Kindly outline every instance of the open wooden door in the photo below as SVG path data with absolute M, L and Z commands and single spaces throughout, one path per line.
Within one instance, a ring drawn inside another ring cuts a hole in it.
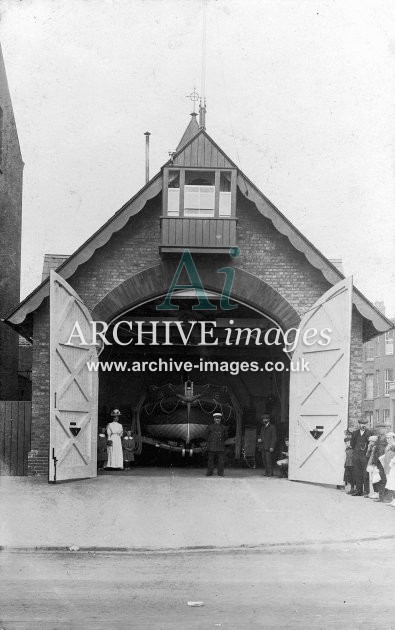
M 80 345 L 80 338 L 74 337 L 71 341 L 72 345 L 66 345 L 77 321 L 88 345 L 92 341 L 91 314 L 77 294 L 65 280 L 52 270 L 50 276 L 50 450 L 49 481 L 78 479 L 95 477 L 97 473 L 97 422 L 98 372 L 88 370 L 87 361 L 97 361 L 97 351 L 95 346 L 87 345 Z
M 299 341 L 292 358 L 293 366 L 304 359 L 309 365 L 309 371 L 291 371 L 290 378 L 289 439 L 289 479 L 323 484 L 338 485 L 343 484 L 344 466 L 344 432 L 347 427 L 349 396 L 349 379 L 352 303 L 352 276 L 338 283 L 325 293 L 303 317 L 300 326 Z M 303 333 L 310 328 L 316 328 L 319 332 L 325 328 L 331 331 L 326 333 L 330 339 L 328 345 L 315 344 L 310 346 L 303 343 Z

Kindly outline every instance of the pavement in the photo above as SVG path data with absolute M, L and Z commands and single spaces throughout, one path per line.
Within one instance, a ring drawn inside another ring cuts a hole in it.
M 112 473 L 101 474 L 95 479 L 49 485 L 44 478 L 2 477 L 0 481 L 0 502 L 2 509 L 0 544 L 3 548 L 37 549 L 78 547 L 82 549 L 135 550 L 222 549 L 314 544 L 395 538 L 395 508 L 360 497 L 352 497 L 335 488 L 295 482 L 284 479 L 263 477 L 259 470 L 228 470 L 225 479 L 215 476 L 206 478 L 202 469 L 155 469 L 141 468 L 119 475 Z
M 394 628 L 395 610 L 393 587 L 395 576 L 394 558 L 395 548 L 394 540 L 357 543 L 332 544 L 328 546 L 278 547 L 259 550 L 180 552 L 115 553 L 101 552 L 1 552 L 0 557 L 0 627 L 6 630 L 126 630 L 203 630 L 210 629 L 231 630 L 304 629 L 390 630 Z M 187 602 L 200 602 L 200 606 L 189 606 Z

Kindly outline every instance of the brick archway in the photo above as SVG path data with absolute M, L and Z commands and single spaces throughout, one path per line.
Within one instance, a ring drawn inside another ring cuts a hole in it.
M 175 261 L 166 261 L 135 274 L 110 291 L 93 309 L 92 315 L 95 320 L 110 321 L 120 314 L 141 304 L 162 295 L 166 294 L 174 276 L 177 265 Z M 230 299 L 241 302 L 255 309 L 271 318 L 284 330 L 298 326 L 300 322 L 300 316 L 288 301 L 271 286 L 258 277 L 234 266 L 235 275 Z M 223 288 L 224 274 L 213 272 L 212 264 L 197 259 L 196 264 L 201 279 L 206 290 L 221 293 Z

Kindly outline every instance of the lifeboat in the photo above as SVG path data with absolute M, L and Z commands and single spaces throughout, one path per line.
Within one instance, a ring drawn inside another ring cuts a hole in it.
M 217 386 L 210 384 L 195 386 L 193 382 L 189 380 L 178 386 L 171 384 L 167 384 L 163 386 L 151 386 L 140 409 L 139 420 L 142 442 L 154 444 L 156 447 L 182 449 L 192 447 L 197 448 L 204 442 L 208 425 L 213 421 L 213 413 L 219 412 L 223 415 L 222 422 L 229 428 L 229 436 L 234 435 L 235 419 L 235 412 L 227 386 Z

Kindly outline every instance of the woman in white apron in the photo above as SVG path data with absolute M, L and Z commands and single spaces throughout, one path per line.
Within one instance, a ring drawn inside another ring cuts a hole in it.
M 121 413 L 118 409 L 114 409 L 111 413 L 113 420 L 106 426 L 107 438 L 107 454 L 108 458 L 106 468 L 115 469 L 123 469 L 123 453 L 122 444 L 123 426 L 117 421 L 121 415 Z

